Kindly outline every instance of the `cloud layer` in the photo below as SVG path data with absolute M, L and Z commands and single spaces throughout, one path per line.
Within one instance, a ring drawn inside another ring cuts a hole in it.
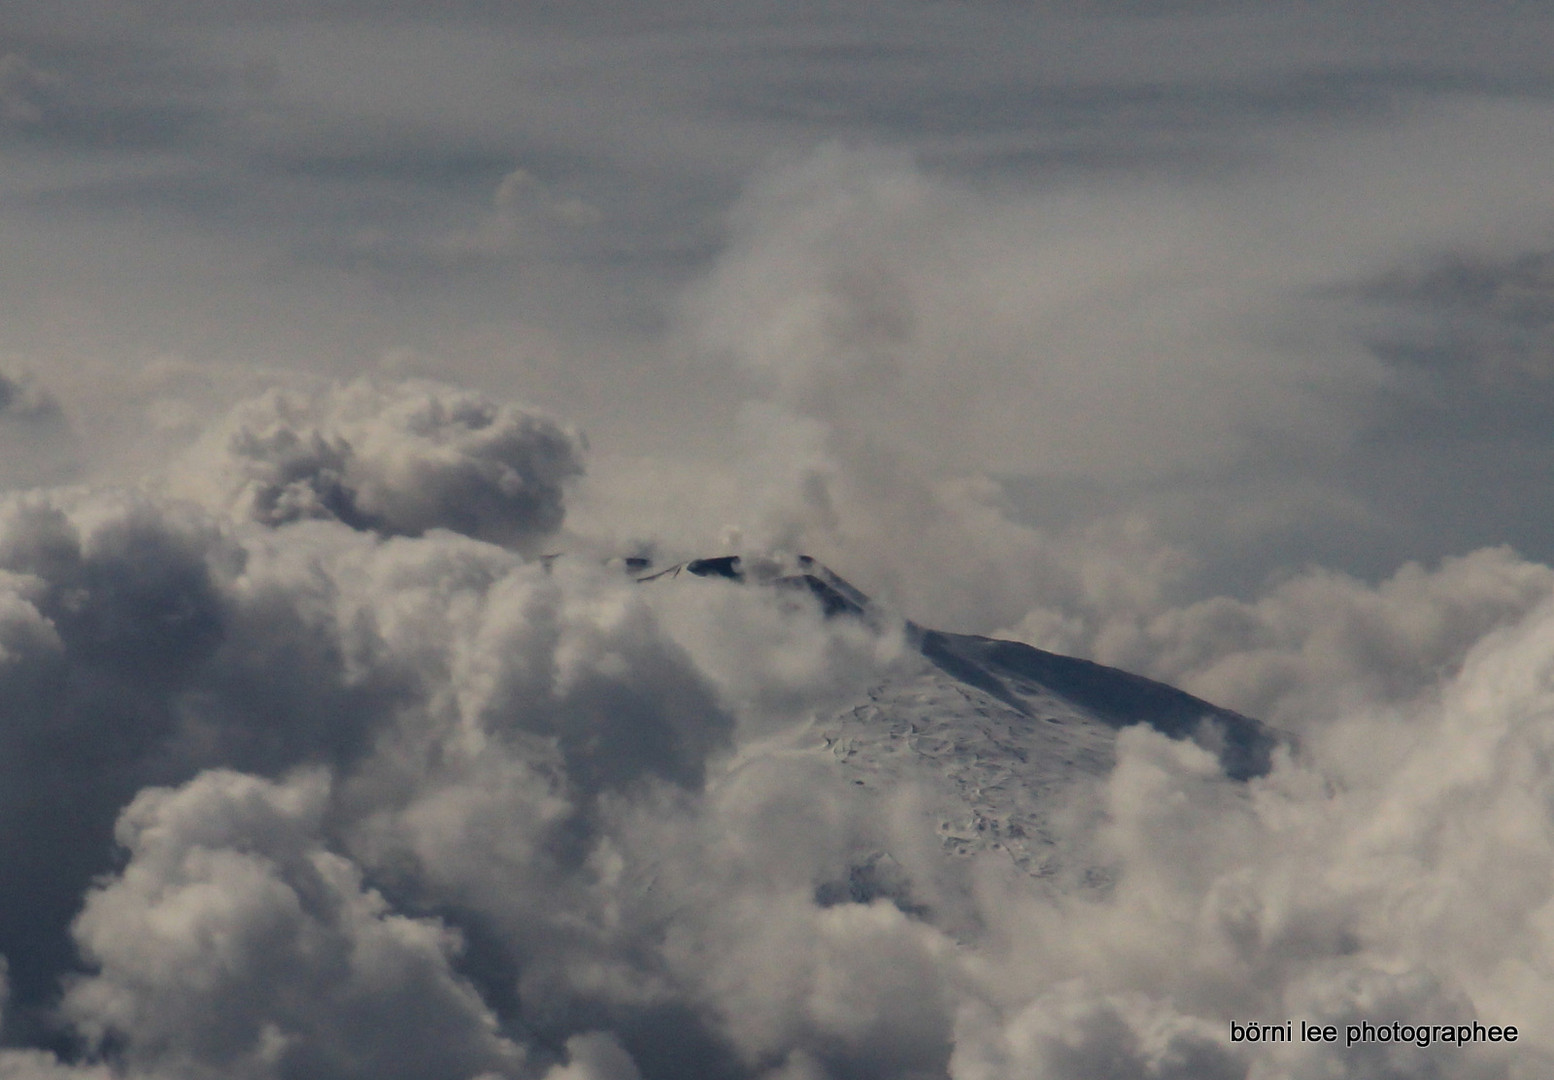
M 804 3 L 491 5 L 307 0 L 264 6 L 158 1 L 137 5 L 0 6 L 0 229 L 9 268 L 0 321 L 0 1078 L 34 1080 L 435 1078 L 469 1080 L 1003 1080 L 1007 1078 L 1532 1080 L 1554 1065 L 1554 831 L 1549 395 L 1551 23 L 1546 13 L 1442 0 L 1363 11 L 1345 4 Z M 1069 894 L 994 853 L 950 859 L 928 823 L 953 793 L 932 775 L 868 791 L 809 741 L 811 718 L 858 711 L 913 669 L 902 621 L 1003 636 L 1139 671 L 1272 722 L 1292 737 L 1268 776 L 1238 784 L 1197 747 L 1127 730 L 1109 776 L 1075 788 L 1109 887 Z M 877 625 L 826 619 L 806 601 L 687 574 L 637 586 L 616 557 L 728 553 L 817 554 L 879 599 Z M 1230 1023 L 1472 1022 L 1518 1026 L 1518 1042 L 1475 1047 L 1236 1043 Z
M 1116 768 L 1094 793 L 1111 889 L 1073 894 L 1041 887 L 994 850 L 965 860 L 944 854 L 923 811 L 947 796 L 927 779 L 868 793 L 802 741 L 807 719 L 852 707 L 911 661 L 896 628 L 832 619 L 784 594 L 686 575 L 642 586 L 589 556 L 525 557 L 556 516 L 509 509 L 503 546 L 479 535 L 487 519 L 455 514 L 400 529 L 304 500 L 310 513 L 256 513 L 294 456 L 252 446 L 336 446 L 349 490 L 378 493 L 399 462 L 428 494 L 464 491 L 490 458 L 507 470 L 575 443 L 553 422 L 449 388 L 418 382 L 265 395 L 212 422 L 208 443 L 176 467 L 177 497 L 113 487 L 38 489 L 11 495 L 0 525 L 0 693 L 6 706 L 5 917 L 0 926 L 10 988 L 0 1074 L 19 1078 L 376 1076 L 594 1080 L 950 1077 L 1528 1077 L 1546 1067 L 1554 832 L 1549 829 L 1554 614 L 1548 569 L 1494 549 L 1372 586 L 1331 573 L 1296 577 L 1256 600 L 1186 604 L 1094 592 L 1095 623 L 1037 608 L 1023 624 L 1029 635 L 1079 633 L 1073 643 L 1277 719 L 1298 738 L 1265 779 L 1230 781 L 1208 752 L 1138 729 L 1120 735 Z M 1458 1022 L 1517 1025 L 1519 1041 L 1478 1047 L 1234 1043 L 1230 1023 Z M 286 481 L 318 494 L 322 453 Z

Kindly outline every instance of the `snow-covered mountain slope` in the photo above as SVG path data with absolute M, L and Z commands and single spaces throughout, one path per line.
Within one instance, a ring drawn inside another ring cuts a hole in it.
M 1021 870 L 1067 889 L 1073 885 L 1103 887 L 1111 881 L 1105 857 L 1091 847 L 1102 814 L 1095 787 L 1112 771 L 1118 730 L 1133 724 L 1147 724 L 1174 738 L 1189 738 L 1217 753 L 1227 776 L 1242 780 L 1266 771 L 1275 740 L 1262 724 L 1151 680 L 1079 659 L 1044 652 L 1020 643 L 924 630 L 917 635 L 922 656 L 898 676 L 869 690 L 866 699 L 814 723 L 810 740 L 817 752 L 828 754 L 856 785 L 883 793 L 900 784 L 940 794 L 929 808 L 941 845 L 953 855 L 1003 851 Z
M 1002 852 L 1023 872 L 1061 887 L 1104 887 L 1111 881 L 1105 858 L 1091 845 L 1102 814 L 1095 789 L 1114 766 L 1118 731 L 1143 723 L 1172 738 L 1191 740 L 1216 754 L 1227 777 L 1243 781 L 1267 771 L 1277 739 L 1264 724 L 1156 681 L 1086 660 L 1047 652 L 1022 643 L 927 629 L 908 623 L 907 632 L 916 654 L 854 702 L 792 734 L 782 752 L 820 755 L 856 786 L 881 795 L 908 788 L 925 793 L 940 845 L 951 855 Z M 820 563 L 802 556 L 795 565 L 725 556 L 685 563 L 641 580 L 687 573 L 808 591 L 831 617 L 874 618 L 868 597 Z M 891 891 L 888 852 L 865 853 L 849 880 L 827 887 L 858 899 Z

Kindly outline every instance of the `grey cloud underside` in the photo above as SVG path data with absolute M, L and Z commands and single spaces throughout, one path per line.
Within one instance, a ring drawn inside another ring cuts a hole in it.
M 128 492 L 37 492 L 12 499 L 3 522 L 0 684 L 6 749 L 0 953 L 7 957 L 9 1044 L 74 1045 L 82 1077 L 100 1060 L 144 1077 L 512 1075 L 753 1077 L 787 1054 L 789 1036 L 737 1035 L 741 1023 L 704 997 L 686 948 L 716 947 L 678 913 L 702 884 L 693 868 L 725 814 L 746 814 L 749 784 L 780 800 L 812 794 L 840 827 L 826 847 L 779 871 L 815 913 L 886 905 L 911 922 L 976 931 L 954 873 L 886 834 L 906 826 L 961 856 L 988 854 L 1044 879 L 1103 883 L 1108 872 L 1060 820 L 1111 769 L 1116 725 L 1154 718 L 1178 735 L 1193 734 L 1144 699 L 1249 724 L 1169 688 L 1022 647 L 928 632 L 914 661 L 870 657 L 889 644 L 888 622 L 867 625 L 862 595 L 820 568 L 810 577 L 849 601 L 828 618 L 815 590 L 773 592 L 694 577 L 642 585 L 567 559 L 548 569 L 466 534 L 482 527 L 458 513 L 392 530 L 335 506 L 321 475 L 345 483 L 355 454 L 369 471 L 432 454 L 423 438 L 481 461 L 479 446 L 543 460 L 563 434 L 540 419 L 446 387 L 356 384 L 310 395 L 270 395 L 238 409 L 212 436 L 231 456 L 196 451 L 177 482 L 234 517 Z M 821 718 L 782 736 L 805 751 L 742 750 L 732 772 L 721 764 L 750 708 L 666 629 L 704 635 L 732 614 L 833 656 L 838 687 L 812 696 Z M 829 1032 L 821 1015 L 792 1035 L 835 1076 L 943 1075 L 950 1051 L 948 1019 L 935 1013 L 928 1027 L 893 1045 L 893 1028 Z M 885 825 L 892 790 L 928 790 L 930 811 Z M 15 1049 L 0 1051 L 9 1070 L 65 1068 Z M 540 512 L 519 537 L 542 536 L 559 522 Z M 652 839 L 665 828 L 707 840 Z M 537 424 L 538 441 L 503 441 Z M 769 785 L 809 777 L 788 796 Z
M 329 618 L 281 582 L 233 590 L 246 558 L 242 547 L 222 538 L 211 523 L 131 496 L 86 534 L 46 500 L 12 502 L 0 558 L 23 619 L 8 643 L 8 846 L 4 935 L 18 1002 L 12 1023 L 29 1023 L 27 1007 L 47 998 L 68 949 L 65 932 L 84 885 L 104 870 L 110 824 L 133 791 L 222 763 L 273 775 L 301 762 L 348 763 L 365 751 L 378 726 L 413 692 L 413 679 L 382 669 L 349 674 L 349 645 L 334 633 Z M 422 397 L 421 435 L 466 434 L 466 458 L 409 464 L 420 488 L 417 501 L 402 505 L 376 480 L 383 515 L 363 520 L 347 468 L 325 468 L 352 450 L 313 434 L 314 453 L 301 468 L 291 429 L 270 429 L 269 454 L 259 455 L 248 431 L 231 436 L 239 462 L 279 462 L 276 481 L 256 494 L 257 517 L 271 525 L 298 517 L 344 518 L 351 525 L 390 532 L 450 527 L 521 542 L 548 534 L 560 524 L 559 483 L 577 470 L 574 442 L 557 426 L 466 395 L 441 399 Z M 402 446 L 376 444 L 379 453 L 403 453 L 416 436 L 401 428 Z M 445 404 L 450 428 L 438 430 L 435 411 Z M 447 486 L 427 481 L 440 470 Z
M 24 509 L 8 528 L 5 565 L 26 598 L 7 632 L 6 918 L 0 924 L 0 950 L 10 959 L 10 1039 L 52 1041 L 47 1010 L 77 948 L 97 975 L 72 987 L 62 1007 L 82 1036 L 121 1048 L 109 1056 L 160 1075 L 431 1076 L 467 1057 L 467 1076 L 494 1067 L 507 1076 L 523 1055 L 497 1033 L 496 1019 L 451 965 L 460 952 L 457 935 L 439 923 L 391 915 L 351 863 L 322 847 L 328 782 L 320 773 L 277 787 L 250 776 L 207 772 L 180 793 L 146 794 L 119 829 L 131 861 L 124 877 L 93 896 L 69 935 L 88 884 L 123 864 L 111 852 L 112 823 L 135 791 L 226 763 L 273 777 L 310 762 L 361 775 L 364 753 L 406 721 L 406 752 L 420 741 L 413 718 L 428 705 L 426 676 L 351 651 L 373 642 L 327 615 L 328 598 L 280 581 L 247 589 L 231 576 L 242 558 L 209 533 L 179 533 L 150 505 L 81 538 L 57 511 Z M 556 823 L 554 842 L 564 866 L 581 856 L 564 854 L 590 836 L 588 793 L 619 789 L 651 776 L 695 786 L 709 745 L 720 741 L 719 709 L 693 675 L 676 676 L 677 655 L 650 647 L 629 661 L 655 673 L 668 693 L 660 719 L 615 677 L 575 681 L 548 710 L 528 691 L 488 707 L 515 722 L 509 738 L 536 740 L 532 760 L 582 801 L 578 814 Z M 162 904 L 180 920 L 209 918 L 212 933 L 236 935 L 227 958 L 186 951 L 158 920 Z M 510 569 L 512 560 L 476 555 L 475 582 Z M 426 1027 L 430 999 L 446 1001 L 448 1030 L 439 1035 Z M 390 1030 L 404 1032 L 403 1046 L 384 1042 Z M 362 971 L 340 972 L 348 954 Z
M 0 517 L 0 838 L 11 871 L 0 880 L 0 940 L 10 988 L 0 1069 L 18 1077 L 285 1078 L 498 1077 L 508 1080 L 873 1080 L 1105 1075 L 1247 1077 L 1276 1059 L 1226 1042 L 1225 1017 L 1288 1011 L 1341 1021 L 1397 1010 L 1451 1020 L 1486 1012 L 1471 974 L 1505 964 L 1541 898 L 1540 837 L 1496 825 L 1547 783 L 1500 773 L 1543 754 L 1548 570 L 1499 551 L 1404 575 L 1382 592 L 1337 576 L 1296 583 L 1257 607 L 1230 602 L 1162 613 L 1153 665 L 1263 699 L 1302 726 L 1299 746 L 1241 715 L 1151 680 L 1019 643 L 906 626 L 815 561 L 704 559 L 642 582 L 588 553 L 541 561 L 473 535 L 432 496 L 475 477 L 546 475 L 565 492 L 579 448 L 557 423 L 520 406 L 435 384 L 362 382 L 267 393 L 232 410 L 164 481 L 168 494 L 87 486 L 13 494 Z M 1485 878 L 1504 885 L 1503 934 L 1445 933 L 1411 890 Z M 1298 1066 L 1357 1078 L 1434 1061 L 1442 1076 L 1502 1080 L 1510 1059 L 1403 1053 L 1349 1058 L 1311 1047 Z M 556 520 L 517 500 L 499 534 L 544 553 Z M 1384 715 L 1337 720 L 1329 697 L 1369 680 Z M 398 518 L 370 521 L 331 501 L 342 490 Z M 1400 860 L 1440 866 L 1400 876 Z

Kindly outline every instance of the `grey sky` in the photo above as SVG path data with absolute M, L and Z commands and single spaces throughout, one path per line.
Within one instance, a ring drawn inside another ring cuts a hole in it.
M 919 367 L 997 385 L 995 404 L 945 410 L 927 446 L 973 446 L 952 469 L 1004 479 L 1008 513 L 1037 525 L 1131 508 L 1152 515 L 1167 538 L 1201 556 L 1199 592 L 1251 589 L 1278 568 L 1317 560 L 1373 577 L 1403 562 L 1509 541 L 1536 558 L 1554 558 L 1554 540 L 1535 508 L 1554 450 L 1548 436 L 1551 213 L 1545 210 L 1546 122 L 1554 110 L 1554 16 L 1533 5 L 839 3 L 637 5 L 601 2 L 560 5 L 357 3 L 76 5 L 68 15 L 13 3 L 0 14 L 0 202 L 7 255 L 0 350 L 64 398 L 77 424 L 110 433 L 90 388 L 169 359 L 197 372 L 282 368 L 345 377 L 383 365 L 526 397 L 582 424 L 594 444 L 596 475 L 618 456 L 652 455 L 663 470 L 726 458 L 740 404 L 769 392 L 722 359 L 752 327 L 726 331 L 711 350 L 694 298 L 722 275 L 751 212 L 779 232 L 795 227 L 752 195 L 821 152 L 887 153 L 931 188 L 933 208 L 851 228 L 892 232 L 886 275 L 928 269 L 905 291 Z M 922 306 L 950 276 L 945 250 L 982 267 L 982 290 L 944 301 L 975 313 L 969 330 Z M 932 397 L 880 415 L 931 428 L 939 412 Z M 1062 435 L 1020 441 L 1021 415 Z M 760 269 L 727 288 L 777 289 Z M 1064 321 L 1076 304 L 1094 309 L 1088 330 Z M 1005 252 L 987 247 L 1007 221 Z

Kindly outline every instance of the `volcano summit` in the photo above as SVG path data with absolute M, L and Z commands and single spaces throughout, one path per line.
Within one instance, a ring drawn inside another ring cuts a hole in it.
M 1086 886 L 1105 886 L 1111 876 L 1088 848 L 1100 815 L 1081 808 L 1088 790 L 1107 776 L 1115 763 L 1118 732 L 1142 724 L 1176 740 L 1191 740 L 1214 755 L 1226 776 L 1241 782 L 1268 772 L 1277 738 L 1265 724 L 1157 681 L 1087 660 L 1041 650 L 1025 643 L 929 629 L 907 621 L 904 634 L 915 655 L 855 701 L 789 735 L 785 752 L 822 755 L 856 786 L 879 793 L 905 784 L 936 792 L 933 829 L 947 852 L 963 856 L 985 851 L 1004 852 L 1025 874 L 1059 883 L 1074 875 Z M 809 555 L 792 559 L 729 555 L 696 559 L 639 577 L 638 582 L 666 581 L 683 574 L 775 588 L 813 597 L 827 618 L 856 618 L 880 629 L 886 621 L 866 594 Z M 853 899 L 869 899 L 878 889 L 876 866 L 889 853 L 873 852 L 848 883 Z

